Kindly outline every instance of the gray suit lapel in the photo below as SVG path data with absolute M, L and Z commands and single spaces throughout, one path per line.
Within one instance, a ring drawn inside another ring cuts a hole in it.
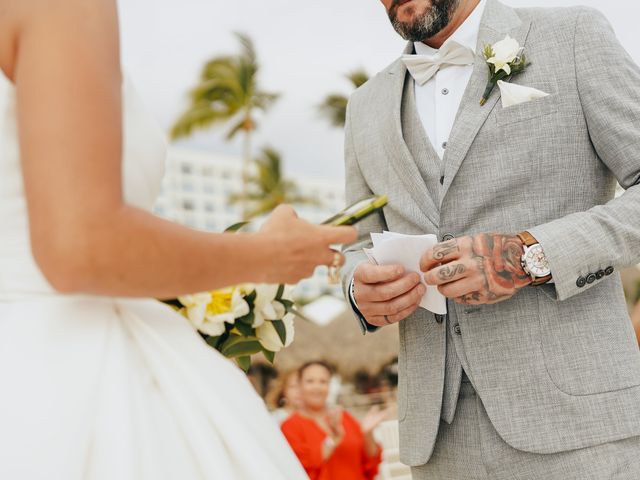
M 405 79 L 407 75 L 407 69 L 399 58 L 387 71 L 388 90 L 391 94 L 387 97 L 390 104 L 387 109 L 392 113 L 388 117 L 384 118 L 382 124 L 384 139 L 383 143 L 387 157 L 391 160 L 399 177 L 404 184 L 408 192 L 428 221 L 437 227 L 439 217 L 436 203 L 430 194 L 414 159 L 403 138 L 401 112 Z M 404 53 L 411 53 L 413 47 L 410 43 Z
M 519 42 L 521 46 L 525 45 L 531 22 L 522 22 L 513 9 L 502 4 L 495 0 L 488 0 L 481 23 L 476 52 L 476 60 L 472 76 L 463 96 L 449 140 L 443 160 L 445 164 L 445 177 L 441 199 L 445 196 L 480 129 L 486 120 L 499 99 L 499 91 L 496 87 L 483 107 L 479 103 L 488 80 L 488 67 L 482 53 L 485 45 L 494 43 L 502 39 L 508 34 Z

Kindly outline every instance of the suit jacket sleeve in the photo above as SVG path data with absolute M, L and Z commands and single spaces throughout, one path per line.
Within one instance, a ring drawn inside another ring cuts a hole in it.
M 344 253 L 346 261 L 342 270 L 342 277 L 343 291 L 351 306 L 363 333 L 375 331 L 377 327 L 368 324 L 351 299 L 350 287 L 354 272 L 358 265 L 369 260 L 361 249 L 371 247 L 370 232 L 381 232 L 387 228 L 383 212 L 379 211 L 363 220 L 356 225 L 359 235 L 358 241 L 344 249 Z M 347 107 L 345 129 L 345 176 L 346 184 L 345 188 L 347 206 L 374 194 L 367 183 L 362 173 L 355 150 L 352 131 L 351 110 L 353 102 L 352 98 Z
M 543 247 L 550 263 L 558 300 L 565 300 L 609 278 L 603 277 L 586 284 L 582 280 L 590 274 L 632 265 L 640 262 L 640 70 L 618 42 L 612 28 L 602 14 L 592 9 L 584 9 L 577 19 L 574 39 L 576 83 L 590 138 L 595 150 L 594 162 L 603 162 L 625 190 L 623 195 L 607 203 L 529 229 Z M 567 172 L 568 175 L 580 177 L 580 172 Z M 568 60 L 562 68 L 574 68 Z M 595 188 L 589 184 L 583 188 Z

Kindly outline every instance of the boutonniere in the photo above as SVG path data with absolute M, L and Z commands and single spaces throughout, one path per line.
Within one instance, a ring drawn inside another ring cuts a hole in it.
M 485 104 L 498 81 L 508 79 L 512 76 L 523 72 L 531 64 L 526 62 L 526 58 L 524 53 L 524 48 L 519 45 L 518 41 L 507 35 L 503 40 L 499 41 L 492 45 L 486 45 L 483 52 L 486 61 L 489 67 L 489 79 L 480 103 L 481 106 Z

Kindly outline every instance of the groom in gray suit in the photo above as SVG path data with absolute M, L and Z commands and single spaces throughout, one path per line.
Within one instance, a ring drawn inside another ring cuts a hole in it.
M 373 194 L 388 194 L 389 202 L 383 212 L 360 223 L 361 241 L 346 250 L 347 262 L 343 271 L 344 287 L 365 332 L 400 321 L 399 408 L 401 458 L 417 479 L 640 479 L 640 359 L 617 270 L 640 262 L 640 71 L 619 44 L 609 24 L 598 11 L 582 7 L 559 9 L 513 9 L 493 0 L 381 0 L 397 32 L 410 42 L 404 55 L 354 93 L 348 107 L 346 133 L 347 198 L 351 202 Z M 417 306 L 425 290 L 417 272 L 403 272 L 399 265 L 376 266 L 369 263 L 361 249 L 370 245 L 369 233 L 387 230 L 409 234 L 436 234 L 441 242 L 421 257 L 422 275 L 448 298 L 448 315 L 434 315 Z M 483 49 L 510 36 L 530 63 L 522 73 L 504 80 L 539 92 L 531 100 L 504 107 L 498 86 L 480 105 L 490 73 Z M 614 200 L 617 182 L 626 191 Z

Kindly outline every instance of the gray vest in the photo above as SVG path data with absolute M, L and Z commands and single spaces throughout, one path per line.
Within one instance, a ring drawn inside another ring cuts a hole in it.
M 440 180 L 442 168 L 442 159 L 438 156 L 425 132 L 416 107 L 414 85 L 411 75 L 407 74 L 403 91 L 401 115 L 403 138 L 436 205 L 440 205 L 442 186 Z M 446 423 L 451 423 L 455 413 L 463 370 L 456 349 L 463 349 L 460 340 L 454 329 L 458 323 L 453 308 L 449 308 L 449 313 L 445 319 L 446 325 L 446 352 L 442 410 L 441 417 Z

